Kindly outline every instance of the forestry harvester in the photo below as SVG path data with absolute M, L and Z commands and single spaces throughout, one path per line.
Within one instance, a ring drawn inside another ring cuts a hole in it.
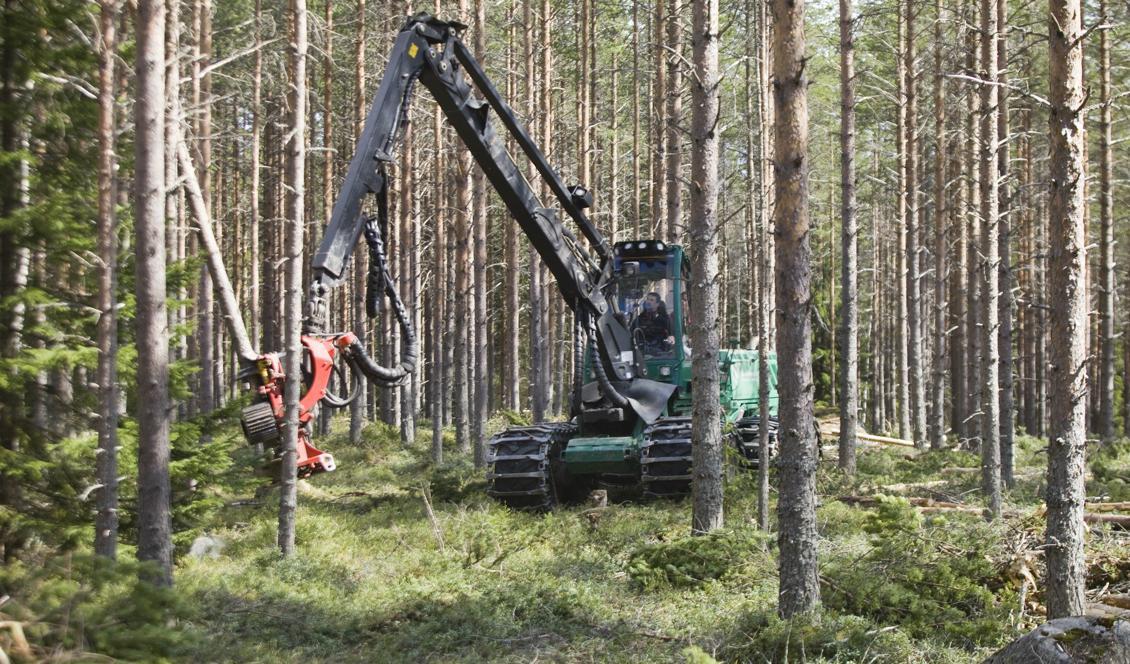
M 489 440 L 488 494 L 515 508 L 546 509 L 560 498 L 598 483 L 638 488 L 647 496 L 679 496 L 691 491 L 691 357 L 693 342 L 686 334 L 689 258 L 681 247 L 647 239 L 609 244 L 585 214 L 594 199 L 585 185 L 567 186 L 459 37 L 465 26 L 420 13 L 407 19 L 396 40 L 323 239 L 312 263 L 313 277 L 304 324 L 305 376 L 300 412 L 299 474 L 333 470 L 333 457 L 311 445 L 308 429 L 314 406 L 342 407 L 351 399 L 329 393 L 331 374 L 351 368 L 355 387 L 361 376 L 381 386 L 396 386 L 414 371 L 417 357 L 416 334 L 387 267 L 383 240 L 387 229 L 388 164 L 392 161 L 416 83 L 430 92 L 554 278 L 574 317 L 573 381 L 570 419 L 509 428 Z M 362 235 L 369 248 L 367 308 L 370 317 L 376 316 L 381 299 L 387 297 L 402 333 L 402 355 L 397 367 L 378 366 L 353 333 L 326 333 L 329 291 L 344 280 L 348 259 Z M 749 461 L 757 463 L 758 353 L 750 350 L 724 350 L 719 354 L 723 406 L 737 450 Z M 282 399 L 285 376 L 278 355 L 249 358 L 244 375 L 259 396 L 243 413 L 244 430 L 250 442 L 277 446 L 284 415 Z M 492 113 L 555 200 L 555 207 L 544 206 L 493 128 Z M 768 357 L 771 385 L 776 383 L 776 358 Z M 771 395 L 770 412 L 776 414 L 776 391 Z M 362 208 L 372 195 L 372 216 Z

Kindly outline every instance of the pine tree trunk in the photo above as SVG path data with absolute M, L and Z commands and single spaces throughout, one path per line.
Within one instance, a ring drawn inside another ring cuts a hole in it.
M 286 410 L 283 435 L 279 482 L 280 490 L 278 545 L 283 556 L 294 555 L 297 500 L 297 447 L 300 443 L 299 401 L 301 394 L 303 349 L 301 343 L 302 330 L 304 227 L 305 222 L 306 98 L 307 17 L 305 0 L 290 0 L 290 11 L 293 25 L 289 50 L 291 75 L 289 86 L 290 100 L 289 139 L 287 143 L 287 213 L 289 229 L 286 245 L 285 327 L 285 352 L 284 367 L 286 372 L 284 398 Z
M 260 235 L 261 219 L 261 137 L 263 122 L 263 116 L 261 99 L 262 89 L 262 0 L 256 0 L 254 25 L 255 39 L 255 47 L 252 86 L 252 118 L 250 182 L 250 191 L 249 195 L 250 211 L 249 247 L 250 281 L 249 285 L 251 340 L 259 348 L 267 350 L 263 336 L 263 314 L 261 302 L 262 289 L 261 278 L 261 239 Z
M 773 0 L 773 54 L 774 58 L 776 198 L 773 217 L 776 231 L 777 299 L 780 420 L 778 469 L 780 484 L 778 506 L 780 565 L 779 611 L 785 619 L 815 610 L 820 600 L 816 553 L 815 482 L 817 443 L 815 436 L 811 339 L 812 335 L 811 250 L 809 245 L 808 182 L 808 127 L 807 80 L 805 73 L 804 0 Z
M 536 252 L 531 250 L 529 254 L 528 267 L 530 276 L 529 285 L 529 297 L 530 313 L 529 336 L 530 360 L 529 375 L 531 410 L 535 423 L 545 420 L 546 409 L 543 371 L 545 350 L 541 342 L 544 336 L 541 313 L 542 309 L 541 262 Z M 523 42 L 525 69 L 525 114 L 528 122 L 532 123 L 535 113 L 535 103 L 536 99 L 534 87 L 535 71 L 535 38 L 533 13 L 531 4 L 534 0 L 523 0 L 523 23 L 524 29 Z
M 770 84 L 771 56 L 770 45 L 771 37 L 769 0 L 762 0 L 758 3 L 759 45 L 758 69 L 759 153 L 759 241 L 760 291 L 758 295 L 758 349 L 759 365 L 758 374 L 759 416 L 761 422 L 768 422 L 770 414 L 770 377 L 768 359 L 771 349 L 775 347 L 774 339 L 775 285 L 773 281 L 776 237 L 771 226 L 775 217 L 772 211 L 774 200 L 774 172 L 772 168 L 772 131 L 774 110 Z M 760 462 L 758 472 L 758 523 L 762 530 L 769 531 L 769 464 Z M 769 426 L 759 427 L 759 459 L 768 459 L 770 455 Z
M 720 188 L 718 173 L 720 138 L 717 132 L 719 109 L 719 15 L 718 0 L 705 0 L 694 4 L 692 38 L 695 75 L 692 85 L 692 169 L 690 193 L 692 223 L 690 230 L 692 254 L 690 335 L 693 340 L 692 379 L 695 386 L 692 415 L 693 485 L 693 508 L 692 533 L 702 534 L 723 526 L 723 455 L 721 430 L 720 375 L 718 367 L 719 337 L 718 232 L 718 207 Z
M 998 223 L 999 294 L 998 309 L 999 324 L 998 333 L 999 367 L 999 440 L 1001 464 L 1001 480 L 1006 487 L 1014 487 L 1014 457 L 1015 409 L 1013 393 L 1013 363 L 1012 342 L 1013 320 L 1013 278 L 1011 260 L 1011 229 L 1010 210 L 1012 206 L 1010 183 L 1010 127 L 1007 79 L 1007 0 L 996 0 L 998 29 L 997 48 L 998 70 L 994 77 L 1001 84 L 998 88 L 997 134 L 999 142 L 997 164 L 999 212 Z
M 1097 429 L 1102 438 L 1109 441 L 1114 438 L 1114 377 L 1115 276 L 1114 253 L 1115 242 L 1114 238 L 1113 159 L 1110 42 L 1109 29 L 1099 30 L 1100 108 L 1100 274 L 1101 285 L 1099 289 L 1100 342 L 1099 419 Z M 1100 21 L 1108 22 L 1108 0 L 1100 0 Z
M 136 58 L 134 74 L 136 80 L 135 125 L 135 199 L 134 224 L 137 236 L 135 253 L 137 292 L 137 382 L 139 391 L 147 396 L 138 403 L 138 560 L 155 563 L 155 567 L 144 571 L 146 578 L 159 585 L 172 585 L 172 554 L 169 465 L 169 436 L 170 416 L 168 387 L 169 363 L 166 294 L 165 193 L 165 62 L 164 35 L 166 15 L 163 0 L 138 0 L 136 19 Z
M 118 7 L 117 0 L 102 0 L 100 8 L 100 39 L 98 45 L 99 69 L 99 101 L 98 136 L 99 141 L 97 250 L 100 263 L 97 306 L 99 313 L 97 324 L 97 343 L 99 358 L 96 379 L 99 393 L 98 452 L 96 459 L 96 481 L 98 485 L 94 548 L 96 554 L 112 559 L 116 557 L 118 526 L 117 435 L 118 415 L 117 356 L 118 346 L 116 304 L 117 266 L 117 229 L 115 212 L 116 196 L 115 158 L 116 26 Z
M 487 343 L 487 294 L 488 288 L 486 271 L 487 257 L 487 182 L 484 174 L 476 165 L 474 181 L 473 257 L 475 314 L 474 323 L 473 411 L 471 426 L 471 439 L 476 467 L 482 467 L 486 464 L 487 444 L 485 433 L 486 421 L 489 415 L 487 411 L 487 398 L 490 387 L 487 377 L 487 362 L 489 350 Z M 485 4 L 483 0 L 475 0 L 474 4 L 477 28 L 475 32 L 475 53 L 480 63 L 486 63 L 486 19 Z
M 673 53 L 667 54 L 668 62 L 665 129 L 666 185 L 666 216 L 667 238 L 670 243 L 681 244 L 684 231 L 682 220 L 682 185 L 680 173 L 682 167 L 681 130 L 682 118 L 682 29 L 681 8 L 683 4 L 681 0 L 665 0 L 670 3 L 667 12 L 667 46 Z
M 999 90 L 995 84 L 981 84 L 981 113 L 980 208 L 982 229 L 981 244 L 983 263 L 982 355 L 981 360 L 982 379 L 981 456 L 982 469 L 981 486 L 992 518 L 999 518 L 1001 511 L 1000 425 L 999 372 L 999 250 L 998 125 L 997 121 Z M 999 31 L 996 0 L 982 0 L 980 23 L 982 80 L 995 81 L 998 75 L 997 46 Z
M 945 446 L 946 364 L 947 323 L 946 316 L 946 265 L 948 216 L 949 212 L 946 183 L 949 176 L 947 169 L 949 165 L 947 152 L 946 121 L 945 76 L 943 62 L 944 22 L 944 0 L 935 0 L 936 18 L 934 36 L 935 52 L 934 91 L 935 143 L 934 198 L 934 313 L 933 337 L 935 346 L 932 379 L 930 385 L 930 400 L 933 404 L 927 435 L 931 449 L 940 449 Z
M 366 43 L 366 0 L 357 0 L 357 14 L 358 20 L 356 40 L 354 46 L 354 106 L 353 119 L 355 140 L 360 137 L 366 115 L 365 79 Z M 367 271 L 367 253 L 359 247 L 354 252 L 353 259 L 351 291 L 351 326 L 358 326 L 363 318 L 365 307 L 364 301 L 365 275 Z M 366 421 L 366 405 L 368 401 L 368 385 L 363 380 L 357 387 L 358 392 L 350 407 L 349 441 L 354 444 L 359 443 Z M 369 339 L 363 335 L 360 342 L 367 344 Z
M 667 4 L 666 0 L 655 0 L 653 46 L 654 54 L 653 114 L 652 187 L 651 216 L 653 220 L 647 236 L 658 238 L 666 237 L 665 225 L 667 218 L 667 201 L 666 158 L 666 113 L 667 79 L 666 54 L 664 47 L 666 27 L 666 16 Z
M 919 263 L 921 255 L 919 177 L 918 94 L 917 76 L 915 63 L 917 58 L 915 23 L 916 15 L 915 3 L 907 1 L 905 5 L 906 50 L 904 67 L 906 98 L 906 144 L 907 254 L 906 259 L 907 277 L 908 371 L 910 394 L 911 429 L 916 448 L 924 449 L 926 445 L 926 407 L 925 390 L 927 374 L 923 343 L 924 311 Z
M 435 212 L 433 232 L 434 274 L 434 285 L 430 293 L 432 304 L 432 365 L 431 369 L 432 393 L 432 460 L 437 467 L 443 464 L 443 436 L 447 399 L 445 336 L 447 324 L 445 293 L 449 291 L 444 287 L 446 276 L 446 248 L 445 225 L 447 220 L 445 212 L 446 193 L 444 177 L 438 177 L 432 192 Z M 437 167 L 440 160 L 440 147 L 443 136 L 439 108 L 432 115 L 432 127 Z
M 841 216 L 841 243 L 842 247 L 840 345 L 841 355 L 839 466 L 847 475 L 854 475 L 856 468 L 856 433 L 858 410 L 858 248 L 858 229 L 856 215 L 855 176 L 855 98 L 853 26 L 854 22 L 852 0 L 839 0 L 841 120 L 840 124 Z
M 201 184 L 206 202 L 210 201 L 211 195 L 211 75 L 202 73 L 210 60 L 212 39 L 211 34 L 211 0 L 196 0 L 193 5 L 194 50 L 192 68 L 193 108 L 196 117 L 194 133 L 197 139 L 197 148 L 199 155 L 196 162 L 201 165 Z M 198 361 L 200 366 L 198 391 L 196 395 L 197 409 L 199 413 L 209 413 L 216 407 L 218 387 L 215 377 L 215 367 L 218 351 L 215 345 L 214 301 L 211 274 L 202 266 L 196 294 L 197 339 Z
M 905 8 L 908 0 L 898 0 L 898 53 L 896 57 L 897 94 L 896 101 L 897 108 L 896 141 L 898 187 L 897 204 L 898 223 L 897 238 L 898 244 L 895 259 L 897 294 L 896 346 L 897 352 L 895 364 L 897 368 L 896 386 L 897 390 L 896 401 L 899 437 L 906 439 L 913 436 L 911 419 L 909 349 L 909 315 L 908 268 L 907 263 L 909 226 L 907 192 L 908 171 L 907 166 L 908 147 L 907 128 L 907 68 L 906 21 Z
M 1051 330 L 1050 399 L 1046 541 L 1048 618 L 1082 615 L 1084 608 L 1084 527 L 1085 416 L 1086 306 L 1083 274 L 1086 257 L 1084 222 L 1086 162 L 1083 107 L 1086 100 L 1083 77 L 1082 8 L 1079 0 L 1049 0 L 1049 83 L 1051 160 L 1049 218 L 1049 295 Z

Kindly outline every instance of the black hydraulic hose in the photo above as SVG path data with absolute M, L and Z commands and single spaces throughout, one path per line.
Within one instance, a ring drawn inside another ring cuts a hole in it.
M 381 296 L 387 297 L 402 331 L 404 344 L 400 364 L 394 367 L 385 367 L 378 364 L 368 355 L 360 339 L 355 340 L 346 348 L 346 357 L 353 368 L 371 381 L 384 386 L 399 386 L 414 372 L 418 356 L 418 343 L 412 321 L 401 299 L 389 272 L 384 249 L 382 226 L 380 219 L 371 217 L 366 222 L 364 233 L 369 249 L 370 262 L 368 278 L 367 311 L 370 317 L 375 317 Z M 378 217 L 384 217 L 383 196 L 378 196 Z
M 602 395 L 609 399 L 615 406 L 623 408 L 629 406 L 628 399 L 618 392 L 609 380 L 598 349 L 596 344 L 592 345 L 592 362 L 593 370 L 598 382 Z M 595 337 L 597 332 L 593 328 L 590 333 Z
M 583 385 L 584 365 L 584 360 L 586 348 L 589 342 L 586 332 L 586 326 L 581 319 L 581 314 L 578 308 L 574 307 L 575 314 L 574 319 L 573 362 L 573 385 L 571 407 L 573 414 L 578 414 L 582 411 L 583 401 L 581 394 Z

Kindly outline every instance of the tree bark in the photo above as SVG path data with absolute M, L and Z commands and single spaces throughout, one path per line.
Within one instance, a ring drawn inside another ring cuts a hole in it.
M 856 468 L 856 433 L 858 410 L 858 255 L 855 183 L 855 88 L 853 28 L 854 24 L 852 0 L 839 0 L 841 120 L 840 124 L 841 208 L 841 313 L 840 344 L 841 356 L 839 467 L 848 475 L 854 475 Z
M 667 46 L 671 51 L 667 56 L 667 82 L 665 118 L 666 204 L 667 241 L 676 244 L 681 243 L 684 231 L 682 220 L 682 185 L 680 172 L 682 167 L 681 129 L 682 117 L 682 25 L 681 12 L 682 0 L 664 0 L 670 3 L 667 12 Z
M 992 83 L 980 85 L 981 109 L 980 212 L 982 225 L 981 248 L 983 258 L 982 335 L 982 378 L 981 459 L 982 467 L 981 488 L 992 518 L 999 518 L 1001 511 L 999 359 L 999 263 L 998 223 L 999 213 L 998 114 L 999 88 Z M 996 0 L 982 0 L 980 22 L 982 80 L 995 82 L 998 75 L 997 44 L 999 33 Z
M 695 77 L 692 86 L 692 174 L 690 192 L 692 224 L 690 234 L 693 257 L 691 279 L 691 335 L 695 346 L 692 361 L 692 379 L 695 386 L 692 414 L 693 486 L 692 534 L 703 534 L 723 525 L 723 456 L 721 426 L 719 355 L 718 204 L 720 188 L 718 169 L 720 138 L 717 132 L 719 109 L 719 0 L 706 0 L 694 4 L 692 37 Z
M 935 52 L 934 73 L 935 160 L 934 179 L 934 322 L 933 329 L 934 345 L 934 363 L 930 388 L 930 400 L 933 404 L 927 435 L 931 449 L 940 449 L 945 446 L 946 436 L 945 422 L 946 404 L 946 353 L 947 331 L 946 308 L 946 275 L 947 229 L 949 225 L 949 207 L 946 198 L 949 161 L 947 152 L 946 121 L 945 76 L 943 63 L 944 21 L 945 0 L 935 0 L 936 17 L 934 35 Z
M 911 430 L 916 447 L 923 450 L 926 445 L 926 409 L 925 388 L 927 372 L 923 346 L 924 312 L 919 262 L 921 254 L 920 237 L 919 157 L 918 90 L 916 66 L 917 57 L 915 24 L 916 14 L 915 2 L 904 2 L 905 12 L 905 62 L 904 67 L 906 99 L 906 221 L 907 253 L 906 257 L 907 311 L 907 357 L 910 397 Z
M 1099 289 L 1100 342 L 1099 419 L 1097 429 L 1102 438 L 1109 441 L 1114 438 L 1114 401 L 1115 397 L 1114 372 L 1114 351 L 1115 300 L 1114 225 L 1112 121 L 1110 30 L 1102 28 L 1099 32 L 1100 105 L 1100 275 L 1101 285 Z M 1108 22 L 1108 0 L 1100 0 L 1100 22 Z
M 261 295 L 261 248 L 260 244 L 261 210 L 260 204 L 261 196 L 261 138 L 263 121 L 262 104 L 262 0 L 256 0 L 254 20 L 255 46 L 252 85 L 252 114 L 250 191 L 249 196 L 250 210 L 249 247 L 250 277 L 249 281 L 251 338 L 253 343 L 262 348 L 266 348 L 263 333 Z
M 651 212 L 652 222 L 647 236 L 660 238 L 665 236 L 666 209 L 665 136 L 665 104 L 667 89 L 664 43 L 665 38 L 666 14 L 666 0 L 656 0 L 654 14 L 654 64 L 655 70 L 653 88 L 653 139 L 655 147 L 652 151 L 652 189 Z
M 142 573 L 154 584 L 168 586 L 172 584 L 172 554 L 169 465 L 169 437 L 170 415 L 168 386 L 169 364 L 166 294 L 165 193 L 165 67 L 164 34 L 166 15 L 163 0 L 139 0 L 135 22 L 136 28 L 135 176 L 134 222 L 137 235 L 135 256 L 137 287 L 137 380 L 139 392 L 146 396 L 138 403 L 138 559 L 156 565 Z
M 768 422 L 770 415 L 770 376 L 768 363 L 775 327 L 772 319 L 775 309 L 775 286 L 773 281 L 776 241 L 771 226 L 773 217 L 774 171 L 772 167 L 772 132 L 774 108 L 770 85 L 771 56 L 770 45 L 771 37 L 769 1 L 761 0 L 758 4 L 758 86 L 759 140 L 758 196 L 760 217 L 759 230 L 759 264 L 760 268 L 758 302 L 758 397 L 760 422 Z M 769 464 L 761 463 L 758 470 L 758 523 L 762 530 L 769 531 Z M 768 460 L 770 452 L 769 426 L 759 427 L 759 458 Z
M 98 136 L 99 146 L 98 179 L 98 217 L 97 246 L 99 261 L 97 344 L 99 356 L 96 378 L 99 393 L 98 452 L 96 459 L 96 481 L 98 485 L 94 546 L 95 554 L 112 559 L 116 558 L 118 526 L 117 436 L 118 414 L 117 360 L 118 348 L 116 302 L 117 269 L 116 179 L 115 172 L 116 34 L 118 7 L 116 0 L 102 0 L 100 8 L 100 37 L 98 45 L 99 69 L 99 100 Z
M 999 296 L 998 307 L 999 326 L 998 331 L 999 369 L 999 440 L 1001 464 L 1001 480 L 1006 487 L 1014 487 L 1014 454 L 1015 408 L 1013 394 L 1013 364 L 1012 341 L 1013 319 L 1013 277 L 1011 261 L 1011 229 L 1010 210 L 1012 206 L 1010 183 L 1010 125 L 1007 80 L 1007 0 L 996 0 L 998 29 L 997 48 L 997 71 L 993 79 L 999 82 L 998 90 L 997 133 L 999 141 L 997 163 L 999 212 L 998 221 Z
M 301 394 L 303 349 L 301 344 L 302 326 L 304 230 L 305 219 L 306 101 L 307 16 L 305 0 L 290 0 L 292 31 L 289 49 L 291 76 L 289 84 L 290 98 L 289 139 L 287 143 L 287 212 L 289 231 L 286 244 L 285 331 L 285 412 L 279 482 L 280 489 L 278 545 L 283 556 L 294 555 L 297 500 L 297 447 L 300 443 L 299 401 Z
M 896 407 L 899 437 L 906 439 L 912 437 L 910 373 L 909 358 L 910 347 L 909 330 L 910 325 L 907 258 L 909 245 L 908 239 L 909 231 L 907 188 L 908 176 L 907 159 L 908 155 L 907 118 L 907 70 L 906 19 L 905 8 L 909 0 L 898 0 L 898 43 L 896 61 L 897 90 L 896 103 L 897 107 L 896 140 L 898 189 L 897 200 L 897 213 L 898 217 L 897 240 L 898 244 L 895 257 L 897 292 L 896 348 Z
M 354 46 L 354 134 L 355 140 L 360 137 L 366 115 L 365 105 L 366 17 L 366 0 L 357 0 L 357 12 L 358 20 L 356 40 Z M 363 318 L 365 309 L 364 296 L 367 252 L 359 247 L 354 252 L 351 291 L 351 316 L 353 325 L 357 325 Z M 368 386 L 364 380 L 358 387 L 358 394 L 350 406 L 350 416 L 349 439 L 351 443 L 359 443 L 366 420 L 366 406 L 368 399 Z M 362 337 L 361 342 L 368 344 L 368 338 Z
M 777 305 L 780 415 L 778 468 L 780 483 L 778 506 L 780 565 L 779 612 L 786 618 L 813 611 L 819 603 L 819 586 L 816 554 L 815 477 L 817 458 L 814 415 L 811 338 L 812 334 L 811 251 L 809 244 L 808 182 L 808 127 L 807 80 L 805 72 L 804 0 L 773 0 L 773 38 L 775 109 L 775 204 Z
M 476 165 L 474 181 L 473 255 L 475 315 L 474 322 L 473 412 L 471 426 L 471 440 L 476 468 L 486 465 L 487 443 L 485 433 L 486 421 L 489 416 L 487 409 L 487 399 L 490 386 L 488 381 L 487 364 L 489 349 L 487 343 L 487 294 L 488 288 L 486 271 L 487 259 L 487 182 L 484 174 Z M 474 0 L 476 24 L 474 43 L 477 60 L 485 66 L 486 54 L 486 13 L 484 0 Z
M 1084 608 L 1084 501 L 1086 377 L 1085 367 L 1086 307 L 1083 274 L 1086 257 L 1084 222 L 1086 164 L 1084 156 L 1084 105 L 1082 8 L 1079 0 L 1049 0 L 1049 85 L 1051 158 L 1049 216 L 1049 300 L 1051 316 L 1050 413 L 1048 464 L 1046 553 L 1048 618 L 1082 615 Z

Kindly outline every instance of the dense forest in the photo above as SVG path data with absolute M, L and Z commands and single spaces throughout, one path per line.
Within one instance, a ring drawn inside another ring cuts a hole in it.
M 1016 645 L 1113 662 L 1130 651 L 1130 319 L 1120 302 L 1130 285 L 1125 189 L 1130 8 L 1103 0 L 838 0 L 464 0 L 432 3 L 311 0 L 4 0 L 0 45 L 0 661 L 919 661 L 1068 661 L 1024 659 Z M 687 382 L 654 414 L 606 350 L 609 324 L 562 275 L 454 118 L 464 107 L 434 103 L 426 73 L 395 120 L 395 153 L 372 157 L 365 231 L 358 224 L 340 282 L 324 294 L 324 335 L 310 335 L 311 274 L 322 274 L 322 238 L 351 182 L 350 170 L 400 36 L 438 24 L 408 20 L 423 11 L 447 21 L 426 57 L 450 56 L 458 35 L 525 132 L 498 139 L 524 173 L 532 200 L 561 204 L 604 237 L 550 229 L 556 244 L 586 258 L 678 245 L 688 267 L 667 297 Z M 649 496 L 647 449 L 633 470 L 644 496 L 596 488 L 523 510 L 496 501 L 505 431 L 576 431 L 587 407 L 609 419 L 638 417 L 637 441 L 671 421 L 687 431 L 686 500 Z M 301 401 L 317 370 L 311 337 L 342 357 L 363 348 L 384 380 L 350 382 L 338 366 L 324 387 L 356 398 Z M 273 403 L 267 449 L 248 427 L 248 409 L 277 385 Z M 752 356 L 745 413 L 726 367 Z M 592 204 L 570 208 L 558 184 L 579 185 Z M 530 140 L 558 179 L 538 177 Z M 1067 637 L 1028 634 L 1050 619 Z M 307 450 L 334 452 L 311 472 Z M 590 386 L 606 401 L 586 407 Z

